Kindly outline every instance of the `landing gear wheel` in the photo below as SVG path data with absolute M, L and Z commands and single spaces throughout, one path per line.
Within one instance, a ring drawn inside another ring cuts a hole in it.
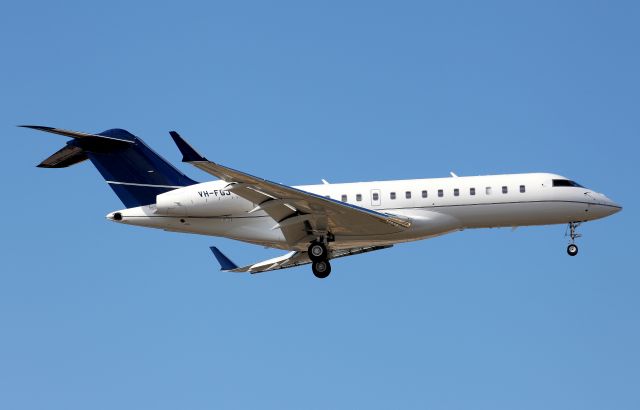
M 319 242 L 312 242 L 308 248 L 308 255 L 310 259 L 314 262 L 322 261 L 327 259 L 327 249 L 325 245 Z
M 572 256 L 576 256 L 578 253 L 578 247 L 575 243 L 576 239 L 581 237 L 582 235 L 577 232 L 577 228 L 583 223 L 581 222 L 570 222 L 567 230 L 570 232 L 565 231 L 565 236 L 570 237 L 570 241 L 567 250 L 568 255 Z
M 322 279 L 328 277 L 331 272 L 331 266 L 328 260 L 323 260 L 321 261 L 317 261 L 312 263 L 312 270 L 314 275 L 318 278 Z

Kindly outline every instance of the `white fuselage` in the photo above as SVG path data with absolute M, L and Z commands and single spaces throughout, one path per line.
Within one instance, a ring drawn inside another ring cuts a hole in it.
M 622 208 L 604 195 L 579 186 L 553 186 L 553 179 L 567 179 L 558 175 L 543 173 L 501 175 L 329 184 L 300 186 L 296 188 L 368 209 L 408 217 L 412 222 L 410 228 L 391 235 L 375 236 L 348 236 L 336 234 L 331 246 L 335 249 L 374 245 L 385 245 L 427 238 L 462 229 L 557 224 L 592 220 L 605 217 L 618 211 Z M 157 196 L 157 204 L 111 212 L 107 217 L 118 222 L 173 231 L 225 237 L 276 248 L 291 249 L 279 229 L 272 229 L 276 223 L 263 211 L 249 213 L 256 205 L 226 190 L 228 184 L 223 181 L 212 181 L 177 189 Z M 306 250 L 307 244 L 302 244 L 298 250 Z

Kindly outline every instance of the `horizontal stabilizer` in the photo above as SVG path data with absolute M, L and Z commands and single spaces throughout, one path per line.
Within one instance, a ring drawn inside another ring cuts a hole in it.
M 232 270 L 238 268 L 238 266 L 234 263 L 216 247 L 214 246 L 209 247 L 218 261 L 221 267 L 221 270 L 226 271 Z
M 74 138 L 92 138 L 104 140 L 109 140 L 121 142 L 129 144 L 133 144 L 135 142 L 129 140 L 110 137 L 102 135 L 92 134 L 75 131 L 60 129 L 52 127 L 31 125 L 20 125 L 19 127 L 32 129 L 55 134 L 61 135 Z
M 75 146 L 67 145 L 44 160 L 37 166 L 41 168 L 62 168 L 71 166 L 86 160 L 88 159 L 88 157 L 82 148 Z

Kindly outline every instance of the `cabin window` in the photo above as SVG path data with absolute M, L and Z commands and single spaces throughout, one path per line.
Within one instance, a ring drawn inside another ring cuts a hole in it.
M 426 190 L 422 190 L 422 198 L 427 198 L 428 196 L 428 191 Z
M 411 199 L 411 191 L 406 191 L 405 194 L 406 199 Z
M 490 187 L 486 187 L 485 191 L 486 193 L 486 195 L 491 195 L 492 191 L 492 188 Z
M 508 187 L 506 186 L 502 186 L 502 192 L 503 194 L 507 194 L 508 192 Z
M 329 199 L 331 198 L 330 195 L 326 195 L 325 197 Z
M 525 193 L 526 190 L 525 185 L 520 185 L 519 190 L 520 188 L 520 193 Z
M 362 196 L 361 194 L 357 194 L 356 197 L 356 201 L 362 201 Z
M 391 192 L 390 194 L 390 198 L 391 200 L 395 200 L 396 198 L 396 194 L 395 192 Z
M 438 197 L 443 197 L 444 193 L 445 192 L 441 189 L 439 189 L 438 192 Z
M 347 202 L 347 195 L 343 194 L 341 197 L 341 201 L 343 202 Z
M 454 196 L 459 196 L 460 191 L 459 190 L 457 187 L 455 190 L 454 188 Z
M 470 195 L 473 196 L 476 194 L 476 189 L 474 188 L 470 188 Z
M 378 201 L 379 199 L 379 195 L 376 191 L 376 193 L 373 193 L 372 197 L 374 201 Z
M 574 181 L 567 180 L 563 179 L 555 179 L 551 182 L 553 182 L 553 187 L 578 187 L 583 188 L 582 186 Z

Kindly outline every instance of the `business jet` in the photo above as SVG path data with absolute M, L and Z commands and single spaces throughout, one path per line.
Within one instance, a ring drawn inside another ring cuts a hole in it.
M 37 167 L 61 169 L 90 159 L 126 208 L 107 214 L 107 219 L 119 223 L 186 233 L 225 237 L 240 241 L 290 251 L 282 256 L 244 266 L 236 265 L 216 247 L 210 247 L 223 271 L 257 273 L 310 264 L 315 277 L 326 278 L 331 272 L 330 260 L 392 247 L 396 244 L 439 236 L 464 229 L 566 224 L 569 240 L 567 252 L 570 256 L 578 255 L 577 228 L 581 223 L 606 217 L 620 211 L 621 206 L 605 196 L 562 176 L 548 173 L 536 173 L 459 177 L 453 173 L 446 178 L 362 182 L 333 184 L 326 181 L 319 185 L 289 186 L 263 179 L 207 160 L 174 131 L 170 134 L 186 162 L 217 178 L 213 181 L 198 183 L 181 172 L 146 145 L 141 139 L 122 129 L 113 129 L 93 134 L 40 126 L 27 125 L 23 127 L 71 137 L 64 147 L 40 163 Z

